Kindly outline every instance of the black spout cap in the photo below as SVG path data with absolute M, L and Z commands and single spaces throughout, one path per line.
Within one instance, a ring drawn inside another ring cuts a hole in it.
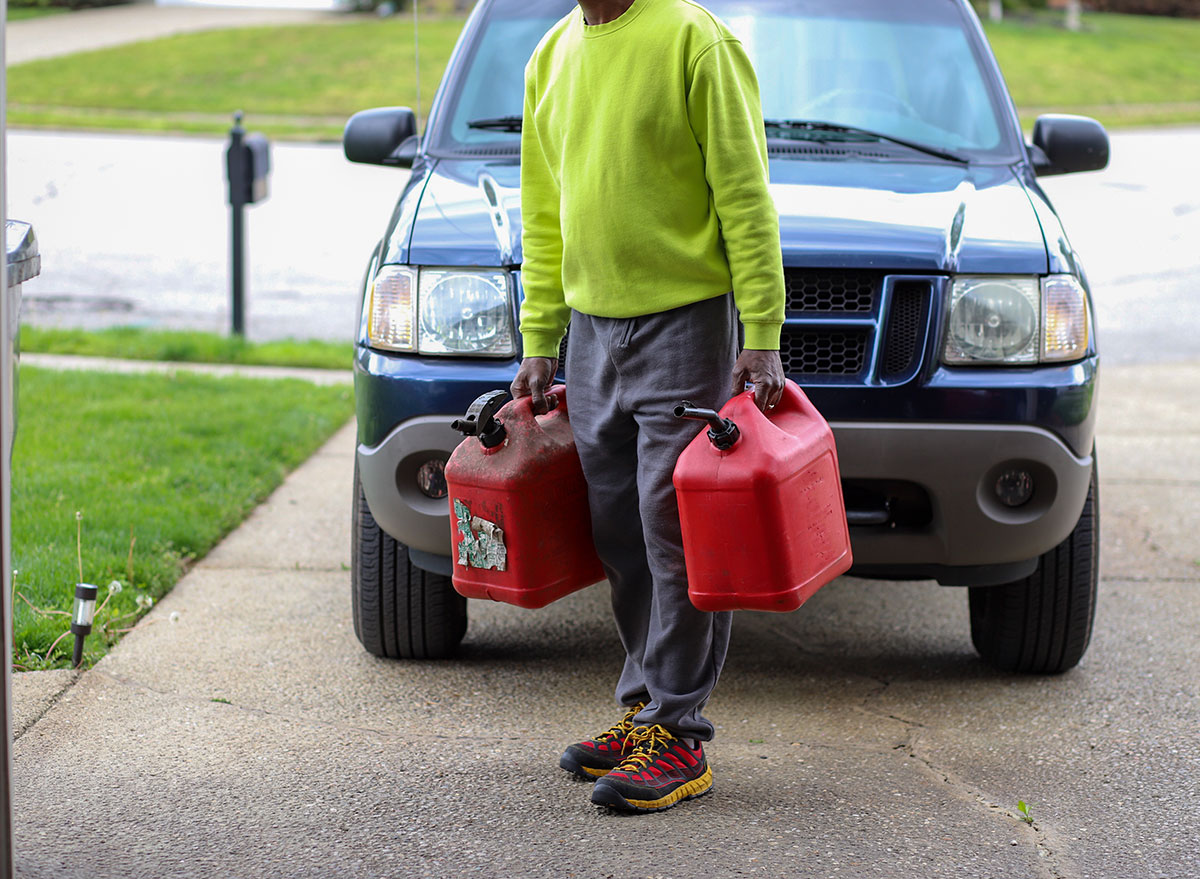
M 673 409 L 674 416 L 678 418 L 689 418 L 707 421 L 711 427 L 707 433 L 708 438 L 715 448 L 722 451 L 729 449 L 740 439 L 740 430 L 732 420 L 723 418 L 715 410 L 695 407 L 690 401 L 685 400 Z
M 485 448 L 492 448 L 501 444 L 506 439 L 506 430 L 501 422 L 494 417 L 503 405 L 508 395 L 506 391 L 497 390 L 480 395 L 470 406 L 465 416 L 452 422 L 451 427 L 464 435 L 463 437 L 476 436 Z

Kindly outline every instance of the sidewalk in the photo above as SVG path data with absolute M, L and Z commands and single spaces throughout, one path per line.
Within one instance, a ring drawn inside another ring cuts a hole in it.
M 226 28 L 276 24 L 291 24 L 350 19 L 343 13 L 306 10 L 187 6 L 159 6 L 144 2 L 78 11 L 6 23 L 5 63 L 9 66 L 35 60 L 55 57 L 189 32 Z
M 42 702 L 29 706 L 24 676 L 17 676 L 18 737 L 14 746 L 15 841 L 19 877 L 486 877 L 988 877 L 1189 877 L 1200 875 L 1200 796 L 1193 782 L 1200 755 L 1196 654 L 1200 545 L 1200 410 L 1179 404 L 1200 381 L 1200 363 L 1106 368 L 1100 444 L 1104 533 L 1100 610 L 1092 648 L 1080 668 L 1060 677 L 1030 678 L 995 674 L 973 658 L 961 589 L 845 579 L 818 594 L 796 615 L 738 614 L 728 668 L 713 700 L 715 793 L 661 815 L 621 820 L 589 805 L 588 790 L 554 765 L 565 740 L 604 728 L 614 719 L 609 693 L 620 655 L 603 587 L 581 591 L 539 612 L 475 601 L 463 654 L 454 661 L 401 663 L 372 658 L 355 642 L 349 609 L 350 496 L 355 430 L 350 424 L 289 478 L 249 520 L 196 566 L 109 655 L 71 684 L 71 672 L 50 679 Z M 1034 825 L 1018 820 L 1017 799 L 1031 804 Z

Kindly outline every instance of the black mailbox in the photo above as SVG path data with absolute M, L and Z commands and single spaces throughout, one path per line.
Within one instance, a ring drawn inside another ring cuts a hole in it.
M 270 143 L 263 134 L 246 134 L 241 131 L 240 118 L 231 133 L 231 139 L 226 152 L 226 161 L 229 204 L 236 206 L 252 204 L 265 200 L 268 196 L 268 180 L 270 172 Z
M 262 134 L 246 134 L 242 126 L 242 112 L 234 114 L 234 122 L 226 152 L 227 197 L 231 208 L 231 311 L 233 332 L 242 337 L 245 333 L 245 244 L 244 219 L 245 207 L 267 199 L 268 193 L 268 181 L 270 170 L 270 143 Z

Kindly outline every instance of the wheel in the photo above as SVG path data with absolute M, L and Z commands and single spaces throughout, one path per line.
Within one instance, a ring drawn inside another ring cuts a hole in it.
M 981 658 L 1001 671 L 1052 674 L 1064 672 L 1078 664 L 1087 649 L 1093 629 L 1097 593 L 1099 545 L 1099 505 L 1097 475 L 1095 466 L 1080 519 L 1068 538 L 1041 557 L 1037 568 L 1029 577 L 1006 585 L 969 588 L 971 638 Z
M 379 657 L 411 659 L 445 658 L 453 654 L 464 636 L 467 626 L 466 599 L 454 591 L 450 577 L 424 571 L 410 563 L 407 547 L 383 531 L 376 523 L 368 507 L 356 464 L 354 474 L 351 581 L 354 633 L 368 652 Z

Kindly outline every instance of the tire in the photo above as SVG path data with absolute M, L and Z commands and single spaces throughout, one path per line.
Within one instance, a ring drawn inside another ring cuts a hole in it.
M 398 659 L 433 659 L 450 657 L 455 652 L 467 629 L 467 601 L 455 591 L 449 577 L 427 572 L 413 565 L 409 559 L 407 547 L 390 536 L 377 525 L 368 507 L 356 464 L 354 474 L 351 581 L 354 633 L 368 652 L 379 657 Z
M 1029 577 L 1006 585 L 969 588 L 970 628 L 973 643 L 983 660 L 1001 671 L 1042 674 L 1063 673 L 1078 664 L 1087 649 L 1092 634 L 1097 596 L 1099 548 L 1099 505 L 1097 473 L 1094 465 L 1090 485 L 1080 519 L 1068 538 L 1041 557 L 1037 568 Z

